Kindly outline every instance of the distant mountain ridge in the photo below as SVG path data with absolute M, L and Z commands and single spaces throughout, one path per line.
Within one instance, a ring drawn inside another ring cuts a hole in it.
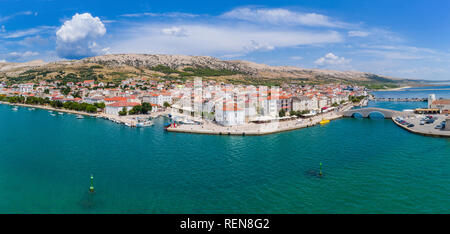
M 309 69 L 291 66 L 272 66 L 239 60 L 222 60 L 217 58 L 206 56 L 173 55 L 153 54 L 111 54 L 86 58 L 79 60 L 61 61 L 53 62 L 33 61 L 25 63 L 0 63 L 0 79 L 31 80 L 35 77 L 44 79 L 55 78 L 59 79 L 70 73 L 81 79 L 87 79 L 96 78 L 110 80 L 124 79 L 129 75 L 148 77 L 178 77 L 203 76 L 225 81 L 239 82 L 245 84 L 249 84 L 265 82 L 290 83 L 349 83 L 376 84 L 382 87 L 386 85 L 397 86 L 404 83 L 414 83 L 413 80 L 401 79 L 364 72 L 354 71 L 340 71 L 316 69 Z
M 384 79 L 397 81 L 402 79 L 393 78 L 386 76 L 381 76 L 370 73 L 354 71 L 340 71 L 316 69 L 308 69 L 291 66 L 271 66 L 247 61 L 237 60 L 221 60 L 217 58 L 206 56 L 169 55 L 139 54 L 115 54 L 113 55 L 104 55 L 82 59 L 81 61 L 102 64 L 110 66 L 118 66 L 125 65 L 137 67 L 145 67 L 149 68 L 159 65 L 163 65 L 175 69 L 192 66 L 197 67 L 207 67 L 213 69 L 223 70 L 228 70 L 240 72 L 258 77 L 258 76 L 270 78 L 284 77 L 289 78 L 303 78 L 315 75 L 323 75 L 346 79 L 355 79 L 370 80 L 374 75 Z

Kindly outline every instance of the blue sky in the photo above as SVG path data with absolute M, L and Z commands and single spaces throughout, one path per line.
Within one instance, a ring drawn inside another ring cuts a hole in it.
M 438 80 L 450 79 L 450 17 L 448 13 L 450 2 L 446 0 L 423 1 L 413 0 L 345 0 L 249 1 L 131 1 L 58 1 L 44 0 L 36 1 L 0 0 L 0 62 L 21 62 L 39 59 L 50 61 L 79 58 L 101 54 L 122 53 L 141 53 L 206 55 L 231 60 L 246 60 L 273 65 L 286 65 L 311 68 L 363 71 L 403 78 Z

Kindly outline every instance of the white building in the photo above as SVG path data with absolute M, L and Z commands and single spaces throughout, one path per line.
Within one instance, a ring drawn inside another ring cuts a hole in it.
M 34 84 L 32 83 L 26 83 L 24 84 L 20 84 L 18 85 L 19 91 L 19 92 L 24 93 L 28 93 L 32 91 L 34 86 Z
M 293 98 L 292 109 L 295 111 L 299 111 L 312 110 L 317 109 L 317 101 L 307 97 L 301 96 L 303 97 L 295 97 Z
M 430 94 L 428 98 L 428 109 L 429 109 L 433 108 L 431 107 L 433 103 L 436 99 L 435 94 Z
M 245 123 L 245 114 L 243 109 L 237 107 L 237 104 L 226 104 L 221 107 L 220 108 L 220 103 L 215 109 L 215 119 L 218 124 L 225 126 L 230 126 L 241 125 Z
M 144 102 L 148 102 L 152 104 L 156 104 L 160 106 L 164 106 L 162 105 L 166 102 L 170 104 L 172 104 L 172 96 L 168 93 L 164 93 L 160 94 L 152 94 L 149 96 L 144 97 Z
M 116 102 L 111 104 L 106 105 L 105 112 L 106 114 L 115 115 L 119 115 L 119 112 L 123 110 L 124 106 L 128 112 L 130 110 L 135 106 L 140 105 L 139 103 L 131 102 Z

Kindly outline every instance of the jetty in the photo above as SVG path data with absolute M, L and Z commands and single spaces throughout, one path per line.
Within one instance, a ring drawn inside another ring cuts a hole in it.
M 412 133 L 413 133 L 426 136 L 437 137 L 441 137 L 450 138 L 450 128 L 441 129 L 437 129 L 434 127 L 443 121 L 447 121 L 447 124 L 450 124 L 450 120 L 446 120 L 449 118 L 447 116 L 443 115 L 432 115 L 436 118 L 434 124 L 425 124 L 421 125 L 420 122 L 423 116 L 421 115 L 404 115 L 402 116 L 396 116 L 400 117 L 405 121 L 414 125 L 413 127 L 408 127 L 407 125 L 403 125 L 395 119 L 396 117 L 393 117 L 392 120 L 396 125 Z
M 428 98 L 379 98 L 381 97 L 376 98 L 371 96 L 369 99 L 371 101 L 391 102 L 427 102 L 428 100 Z

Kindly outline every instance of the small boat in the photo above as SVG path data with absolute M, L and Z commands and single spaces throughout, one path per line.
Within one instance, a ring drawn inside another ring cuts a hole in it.
M 140 122 L 136 124 L 136 127 L 144 127 L 153 126 L 153 123 L 151 121 L 148 121 L 144 122 Z
M 81 115 L 77 115 L 76 118 L 77 119 L 83 119 L 85 118 Z
M 52 116 L 56 116 L 56 114 L 51 113 L 50 115 Z
M 27 110 L 33 111 L 36 109 L 34 108 L 30 108 Z
M 19 108 L 15 107 L 11 109 L 14 111 L 18 111 L 18 109 Z
M 326 124 L 330 122 L 330 120 L 326 119 L 322 119 L 322 121 L 318 122 L 322 125 Z
M 164 126 L 165 129 L 169 128 L 172 124 L 173 123 L 166 123 Z
M 63 115 L 65 113 L 59 112 L 58 113 L 59 115 Z

